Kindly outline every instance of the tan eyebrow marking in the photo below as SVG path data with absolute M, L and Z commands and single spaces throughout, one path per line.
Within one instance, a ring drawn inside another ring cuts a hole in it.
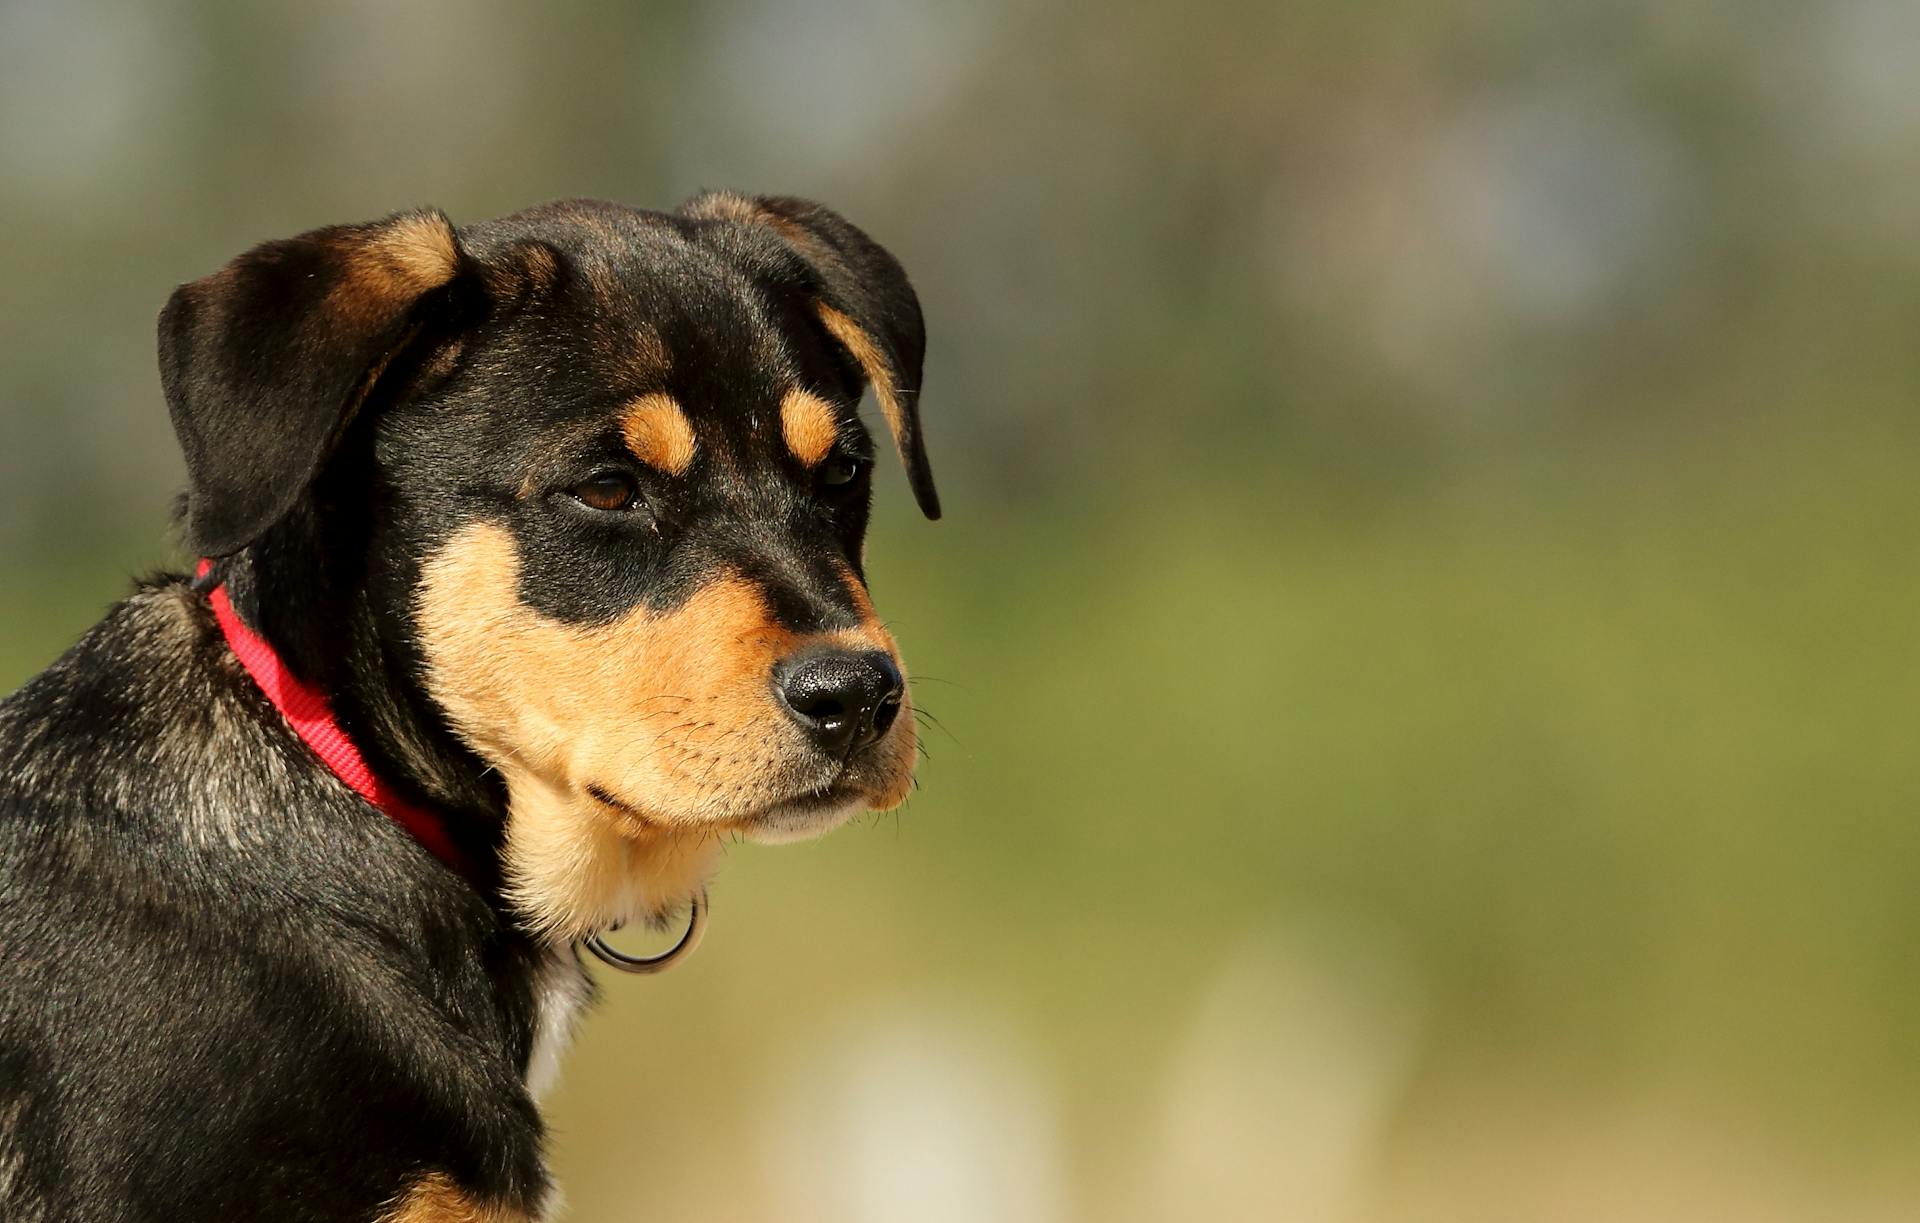
M 695 450 L 695 441 L 691 426 L 681 406 L 669 395 L 658 391 L 636 397 L 623 413 L 622 433 L 628 449 L 639 461 L 670 475 L 683 475 L 691 465 Z
M 811 467 L 822 461 L 832 449 L 838 437 L 838 421 L 832 406 L 816 395 L 797 388 L 787 392 L 781 402 L 781 418 L 784 437 L 788 448 L 803 465 Z

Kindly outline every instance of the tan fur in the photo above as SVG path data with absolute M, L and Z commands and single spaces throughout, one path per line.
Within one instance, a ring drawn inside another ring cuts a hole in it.
M 435 1172 L 419 1178 L 380 1218 L 378 1223 L 531 1223 L 531 1217 L 521 1211 L 483 1202 L 460 1190 L 446 1174 Z
M 890 363 L 866 331 L 849 316 L 825 303 L 818 303 L 816 308 L 824 326 L 853 356 L 862 369 L 872 387 L 883 416 L 897 443 L 905 436 L 905 415 Z
M 839 425 L 834 409 L 826 401 L 804 390 L 796 389 L 787 392 L 781 403 L 781 417 L 784 438 L 789 449 L 804 466 L 812 467 L 820 463 L 829 453 L 838 439 Z
M 719 220 L 749 225 L 769 226 L 789 241 L 811 249 L 813 244 L 804 228 L 785 217 L 767 210 L 751 199 L 729 192 L 711 192 L 693 203 L 687 210 L 687 215 L 696 219 Z
M 830 784 L 834 767 L 817 759 L 774 697 L 769 678 L 773 664 L 803 644 L 822 640 L 852 648 L 898 650 L 877 618 L 824 638 L 802 638 L 776 625 L 758 588 L 734 577 L 716 579 L 670 613 L 638 609 L 612 624 L 584 628 L 543 618 L 518 598 L 520 560 L 510 533 L 495 524 L 475 522 L 426 562 L 417 608 L 432 690 L 465 740 L 505 778 L 510 802 L 506 857 L 510 898 L 532 928 L 568 940 L 632 919 L 656 919 L 683 905 L 706 879 L 723 836 L 756 833 L 755 815 Z M 902 802 L 911 784 L 916 738 L 910 708 L 903 708 L 886 740 L 859 759 L 841 782 L 863 805 L 885 808 Z
M 385 257 L 395 277 L 404 282 L 405 289 L 417 294 L 442 285 L 452 278 L 458 267 L 459 253 L 455 235 L 446 220 L 435 213 L 409 215 L 391 223 L 376 245 Z
M 345 326 L 371 328 L 385 325 L 422 294 L 449 282 L 459 267 L 459 250 L 452 227 L 443 217 L 433 213 L 402 216 L 374 233 L 335 241 L 342 261 L 343 274 L 328 294 L 327 306 Z
M 708 193 L 689 205 L 687 215 L 695 219 L 708 220 L 722 220 L 745 224 L 762 224 L 768 215 L 751 200 L 730 192 L 716 191 Z
M 690 468 L 695 452 L 695 438 L 690 424 L 680 405 L 668 394 L 654 392 L 639 396 L 627 407 L 622 420 L 622 432 L 630 452 L 643 463 L 670 475 L 683 475 Z
M 447 283 L 456 273 L 460 256 L 455 235 L 447 221 L 437 214 L 412 214 L 389 223 L 370 239 L 350 241 L 342 250 L 343 275 L 328 295 L 327 306 L 341 330 L 378 329 L 388 326 L 423 293 Z M 367 371 L 343 412 L 339 429 L 345 430 L 394 357 L 406 348 L 422 329 L 417 323 L 389 347 Z

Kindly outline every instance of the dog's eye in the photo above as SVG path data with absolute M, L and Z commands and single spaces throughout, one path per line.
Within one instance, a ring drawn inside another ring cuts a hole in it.
M 621 511 L 634 508 L 639 494 L 632 479 L 620 473 L 608 472 L 596 476 L 570 490 L 572 496 L 588 508 L 605 511 Z
M 842 490 L 851 485 L 857 480 L 863 468 L 860 460 L 836 455 L 828 458 L 820 467 L 817 478 L 821 486 L 829 490 Z

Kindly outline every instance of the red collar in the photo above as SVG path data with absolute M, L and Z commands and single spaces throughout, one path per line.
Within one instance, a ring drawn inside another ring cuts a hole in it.
M 325 694 L 294 675 L 267 641 L 245 624 L 235 612 L 223 583 L 212 588 L 208 597 L 227 642 L 252 678 L 298 736 L 343 783 L 389 817 L 456 873 L 467 876 L 465 860 L 453 843 L 441 816 L 405 798 L 375 774 L 337 719 Z M 211 571 L 210 561 L 201 560 L 196 575 L 204 580 Z

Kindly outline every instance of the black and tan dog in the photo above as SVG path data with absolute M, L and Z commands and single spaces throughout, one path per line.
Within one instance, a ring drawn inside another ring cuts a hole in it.
M 188 469 L 186 540 L 210 565 L 143 584 L 55 664 L 0 706 L 0 1217 L 10 1221 L 538 1219 L 549 1196 L 535 1102 L 589 988 L 575 946 L 623 923 L 663 921 L 697 899 L 724 839 L 808 837 L 863 809 L 897 806 L 912 785 L 916 732 L 894 643 L 868 601 L 862 564 L 873 452 L 856 405 L 871 385 L 924 512 L 938 516 L 916 412 L 924 337 L 918 302 L 897 261 L 833 212 L 799 200 L 704 194 L 671 215 L 568 201 L 462 229 L 427 211 L 270 242 L 176 292 L 160 317 L 160 372 Z

